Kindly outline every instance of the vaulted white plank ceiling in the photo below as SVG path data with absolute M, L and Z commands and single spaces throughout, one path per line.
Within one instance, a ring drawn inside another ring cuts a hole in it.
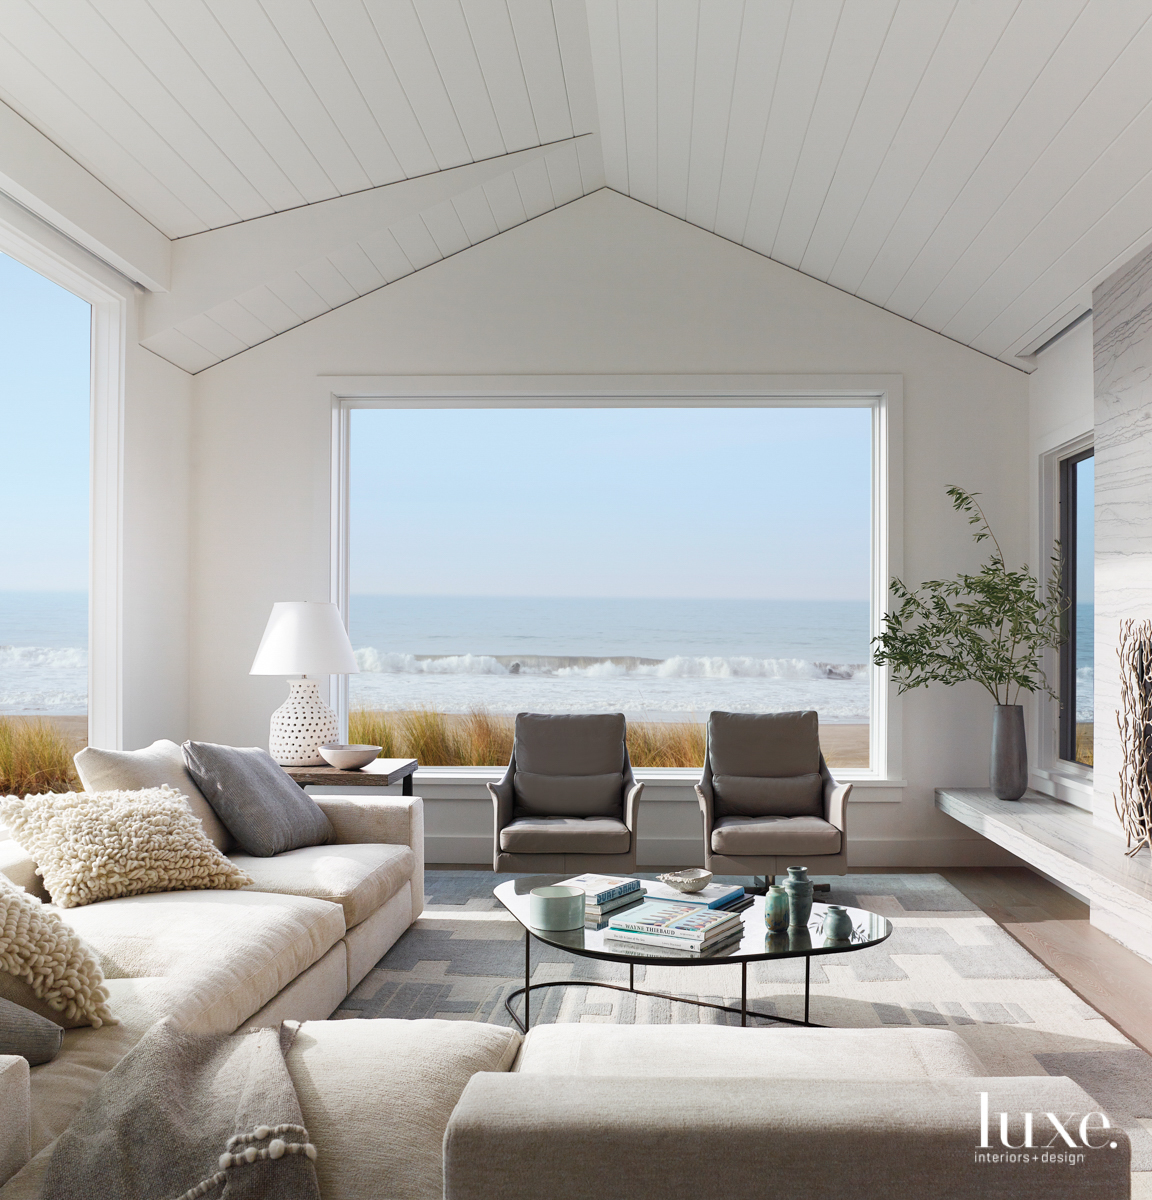
M 317 315 L 605 185 L 1019 367 L 1023 356 L 1089 306 L 1092 286 L 1152 238 L 1152 0 L 308 0 L 5 0 L 0 32 L 0 98 L 175 242 L 172 295 L 156 296 L 144 343 L 188 370 L 200 370 Z M 239 244 L 222 236 L 229 226 L 270 247 L 226 285 L 192 287 L 211 255 Z M 331 227 L 304 255 L 275 254 L 276 235 L 302 209 Z M 440 177 L 434 188 L 413 188 L 421 177 Z

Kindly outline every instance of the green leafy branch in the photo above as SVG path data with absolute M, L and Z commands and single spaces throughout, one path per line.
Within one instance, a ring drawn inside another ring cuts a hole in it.
M 1041 667 L 1043 651 L 1066 641 L 1065 613 L 1069 604 L 1061 589 L 1061 562 L 1058 543 L 1049 577 L 1043 588 L 1027 567 L 1009 571 L 999 544 L 974 494 L 953 485 L 946 490 L 955 511 L 966 513 L 976 543 L 990 539 L 996 551 L 976 574 L 959 573 L 954 579 L 926 581 L 914 590 L 895 577 L 890 586 L 898 605 L 883 617 L 883 631 L 873 640 L 875 665 L 889 665 L 901 693 L 936 682 L 949 686 L 968 681 L 979 682 L 999 704 L 1018 703 L 1020 691 L 1043 691 L 1057 699 Z

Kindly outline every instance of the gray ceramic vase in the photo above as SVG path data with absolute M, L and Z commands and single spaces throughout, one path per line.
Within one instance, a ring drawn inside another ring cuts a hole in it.
M 807 874 L 807 868 L 802 866 L 792 866 L 787 868 L 788 877 L 783 884 L 789 900 L 789 928 L 801 928 L 806 927 L 810 918 L 813 900 L 813 885 Z
M 790 909 L 788 893 L 781 887 L 773 885 L 768 890 L 765 901 L 765 919 L 768 930 L 773 933 L 784 933 L 788 928 L 790 921 Z
M 1023 709 L 1021 705 L 996 705 L 993 711 L 993 726 L 990 771 L 990 787 L 997 799 L 1013 801 L 1017 800 L 1026 792 L 1028 781 L 1028 764 Z
M 828 905 L 823 927 L 824 936 L 828 939 L 839 941 L 850 939 L 854 929 L 854 924 L 852 918 L 844 907 L 839 905 Z

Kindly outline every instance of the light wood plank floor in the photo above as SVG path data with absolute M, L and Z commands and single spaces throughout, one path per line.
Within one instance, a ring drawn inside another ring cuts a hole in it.
M 1088 906 L 1026 868 L 964 868 L 940 869 L 936 872 L 962 892 L 1082 998 L 1134 1042 L 1152 1054 L 1152 965 L 1089 924 Z

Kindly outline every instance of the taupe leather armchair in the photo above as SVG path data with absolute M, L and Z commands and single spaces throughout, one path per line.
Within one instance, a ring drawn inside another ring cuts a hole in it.
M 708 741 L 702 779 L 695 788 L 703 817 L 706 868 L 718 874 L 763 875 L 768 879 L 794 865 L 806 865 L 813 874 L 847 874 L 847 803 L 852 784 L 838 784 L 829 772 L 820 749 L 816 711 L 763 714 L 711 712 L 708 725 Z
M 638 803 L 643 786 L 634 780 L 625 739 L 626 726 L 623 714 L 589 715 L 552 715 L 521 713 L 516 718 L 514 747 L 508 769 L 499 783 L 487 785 L 494 804 L 494 872 L 575 873 L 586 871 L 627 873 L 635 870 Z

